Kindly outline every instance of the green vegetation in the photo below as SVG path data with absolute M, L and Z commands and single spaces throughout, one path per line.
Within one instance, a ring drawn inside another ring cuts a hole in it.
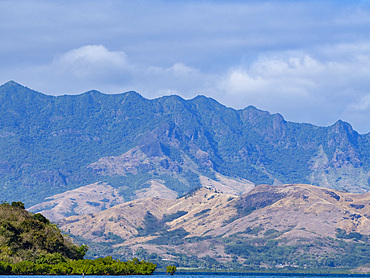
M 0 194 L 5 201 L 20 198 L 25 201 L 26 207 L 41 202 L 46 197 L 98 181 L 107 181 L 120 190 L 121 194 L 129 201 L 134 191 L 143 187 L 149 179 L 162 179 L 166 185 L 180 195 L 200 185 L 198 172 L 213 179 L 213 170 L 228 176 L 245 178 L 257 184 L 272 184 L 275 178 L 284 183 L 304 183 L 313 170 L 309 169 L 321 146 L 330 161 L 325 170 L 335 175 L 335 169 L 344 163 L 350 165 L 365 173 L 370 170 L 370 142 L 368 135 L 358 135 L 347 123 L 339 122 L 333 127 L 324 128 L 311 125 L 286 122 L 280 115 L 272 115 L 252 107 L 241 110 L 230 109 L 209 98 L 201 97 L 186 101 L 176 96 L 165 97 L 152 100 L 145 99 L 135 92 L 113 95 L 105 95 L 96 91 L 92 91 L 76 96 L 49 96 L 38 93 L 13 82 L 9 82 L 0 87 L 0 158 Z M 136 173 L 119 176 L 106 175 L 86 167 L 103 157 L 120 155 L 137 146 L 149 157 L 165 156 L 167 160 L 161 161 L 154 169 L 147 165 L 138 165 Z M 191 158 L 198 168 L 196 173 L 185 167 L 183 153 Z M 337 175 L 331 182 L 334 188 L 345 189 L 346 182 Z M 362 188 L 370 190 L 370 178 L 353 181 Z M 337 149 L 343 154 L 343 161 L 336 161 L 334 155 Z M 167 159 L 175 163 L 171 166 Z
M 171 231 L 167 231 L 166 223 L 176 219 L 186 214 L 187 213 L 183 211 L 179 211 L 171 215 L 164 215 L 162 219 L 158 219 L 152 214 L 148 211 L 144 217 L 144 227 L 137 227 L 138 235 L 139 236 L 157 235 L 158 237 L 149 241 L 149 243 L 161 245 L 179 245 L 184 243 L 184 239 L 189 233 L 182 228 L 173 230 Z
M 166 228 L 167 228 L 166 223 L 174 220 L 188 213 L 184 211 L 177 211 L 176 213 L 168 215 L 164 214 L 162 218 L 163 219 L 157 219 L 153 214 L 148 211 L 147 211 L 144 217 L 144 226 L 142 227 L 138 227 L 137 230 L 138 232 L 138 236 L 142 236 L 159 234 L 163 236 L 163 235 L 167 233 Z
M 212 210 L 210 209 L 205 209 L 201 211 L 195 214 L 194 213 L 194 217 L 197 217 L 205 214 L 210 211 Z
M 109 249 L 107 244 L 104 248 L 102 244 L 95 243 L 87 255 L 93 257 L 99 254 L 112 254 L 122 260 L 128 260 L 133 254 L 141 260 L 149 260 L 157 265 L 158 269 L 165 270 L 169 263 L 179 268 L 192 268 L 197 270 L 228 271 L 231 269 L 242 272 L 281 272 L 324 273 L 343 273 L 368 263 L 368 259 L 370 255 L 370 247 L 369 242 L 351 241 L 330 238 L 314 239 L 301 238 L 294 244 L 285 239 L 276 239 L 272 238 L 276 232 L 271 229 L 266 231 L 267 236 L 260 238 L 241 238 L 236 235 L 231 237 L 226 238 L 216 237 L 217 238 L 205 237 L 182 238 L 187 234 L 181 234 L 181 231 L 173 231 L 173 234 L 164 235 L 146 243 L 156 244 L 173 245 L 185 243 L 194 243 L 198 242 L 210 246 L 224 246 L 224 250 L 231 260 L 227 262 L 220 262 L 221 256 L 205 256 L 199 257 L 195 254 L 177 252 L 171 247 L 167 248 L 167 255 L 174 259 L 164 261 L 162 256 L 158 254 L 149 252 L 143 248 L 139 248 L 135 251 L 127 247 L 116 249 Z M 254 236 L 260 229 L 250 229 L 250 234 Z
M 175 273 L 177 270 L 176 266 L 172 265 L 168 266 L 166 268 L 166 273 L 171 275 L 175 274 Z
M 186 230 L 182 228 L 179 228 L 174 230 L 168 231 L 162 231 L 158 237 L 149 241 L 148 242 L 148 243 L 162 245 L 180 245 L 185 242 L 185 237 L 189 234 Z
M 21 275 L 38 274 L 56 274 L 60 275 L 83 274 L 105 275 L 150 274 L 155 270 L 156 265 L 152 263 L 136 259 L 126 262 L 122 262 L 118 260 L 113 260 L 112 257 L 99 258 L 94 260 L 84 260 L 83 258 L 88 250 L 86 245 L 77 246 L 68 238 L 62 235 L 55 224 L 50 223 L 50 221 L 40 214 L 33 214 L 26 211 L 22 202 L 12 202 L 11 204 L 4 202 L 0 204 L 0 275 L 11 274 Z
M 162 222 L 170 222 L 183 216 L 187 214 L 189 212 L 179 210 L 179 211 L 176 212 L 172 214 L 168 215 L 164 214 L 163 219 L 162 217 Z
M 203 188 L 202 186 L 198 186 L 190 190 L 184 194 L 178 197 L 178 199 L 183 198 L 185 198 L 186 199 L 191 197 L 195 195 L 197 191 L 198 191 Z
M 336 237 L 342 239 L 352 239 L 357 240 L 355 241 L 361 240 L 365 242 L 370 242 L 370 237 L 367 235 L 363 235 L 359 233 L 355 232 L 351 232 L 347 234 L 344 230 L 338 228 L 337 230 Z
M 238 267 L 247 266 L 261 266 L 261 264 L 268 265 L 271 267 L 279 266 L 287 266 L 304 269 L 306 268 L 325 269 L 349 269 L 358 267 L 367 263 L 370 255 L 370 242 L 347 241 L 328 238 L 316 239 L 317 240 L 302 239 L 293 245 L 285 239 L 275 240 L 270 237 L 277 232 L 271 229 L 265 232 L 266 238 L 244 239 L 236 238 L 225 245 L 225 253 L 237 256 L 243 259 L 243 264 Z
M 150 252 L 144 248 L 132 249 L 128 247 L 112 248 L 117 241 L 112 242 L 88 244 L 92 247 L 87 256 L 95 257 L 100 254 L 111 254 L 123 260 L 130 258 L 133 254 L 142 260 L 149 260 L 157 264 L 161 270 L 166 268 L 165 262 L 178 267 L 219 270 L 236 269 L 246 271 L 268 271 L 287 272 L 292 271 L 309 272 L 313 270 L 321 272 L 344 272 L 365 265 L 370 257 L 370 237 L 356 232 L 347 233 L 343 230 L 337 229 L 336 238 L 325 237 L 309 238 L 301 238 L 279 237 L 292 230 L 295 226 L 290 226 L 283 230 L 278 230 L 278 228 L 266 227 L 260 224 L 248 227 L 243 231 L 227 236 L 222 235 L 216 236 L 199 236 L 189 237 L 189 232 L 182 228 L 171 230 L 166 226 L 167 222 L 185 215 L 185 212 L 181 211 L 171 215 L 165 215 L 161 220 L 148 212 L 144 218 L 144 225 L 139 231 L 139 236 L 151 236 L 150 240 L 146 238 L 145 244 L 160 245 L 160 249 L 166 251 L 165 255 Z M 279 200 L 284 196 L 277 193 L 273 191 L 262 196 L 256 193 L 252 194 L 253 198 L 240 197 L 241 201 L 237 203 L 241 211 L 246 207 L 262 208 Z M 211 252 L 208 256 L 200 256 L 195 253 L 181 251 L 193 245 L 195 250 L 200 247 Z M 208 213 L 207 209 L 201 211 L 196 217 L 201 217 Z M 219 250 L 223 250 L 227 254 L 226 258 Z M 80 237 L 79 243 L 85 243 Z M 171 261 L 167 261 L 170 256 Z
M 93 260 L 73 260 L 55 263 L 41 263 L 29 261 L 23 261 L 13 264 L 2 262 L 0 262 L 0 274 L 3 275 L 9 274 L 20 275 L 78 275 L 84 274 L 91 275 L 143 275 L 152 274 L 157 266 L 151 263 L 134 259 L 131 261 L 123 262 L 118 260 L 114 260 L 110 257 L 106 257 Z
M 77 247 L 67 238 L 62 236 L 58 228 L 48 220 L 40 214 L 31 214 L 24 209 L 23 203 L 19 202 L 13 202 L 10 204 L 3 202 L 0 206 L 0 260 L 10 263 L 17 263 L 21 261 L 35 261 L 49 254 L 58 254 L 63 261 L 68 259 L 77 260 L 82 259 L 87 250 L 86 246 Z

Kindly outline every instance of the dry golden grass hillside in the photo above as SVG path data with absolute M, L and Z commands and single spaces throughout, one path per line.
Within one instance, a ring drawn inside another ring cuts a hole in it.
M 370 251 L 368 242 L 370 233 L 370 193 L 360 194 L 351 194 L 304 184 L 292 184 L 279 186 L 261 185 L 241 196 L 237 196 L 219 193 L 211 189 L 202 188 L 178 199 L 147 198 L 124 203 L 95 214 L 73 216 L 62 220 L 61 228 L 71 234 L 87 239 L 91 242 L 109 244 L 117 255 L 144 249 L 149 253 L 154 253 L 166 260 L 173 260 L 179 254 L 201 258 L 213 258 L 219 263 L 230 263 L 236 254 L 238 263 L 248 263 L 250 259 L 245 252 L 250 249 L 247 253 L 255 252 L 253 248 L 263 248 L 259 251 L 262 255 L 264 248 L 272 248 L 273 252 L 286 252 L 286 256 L 309 256 L 309 262 L 340 255 L 344 250 L 343 244 L 365 244 L 365 254 Z M 294 248 L 288 252 L 283 248 Z

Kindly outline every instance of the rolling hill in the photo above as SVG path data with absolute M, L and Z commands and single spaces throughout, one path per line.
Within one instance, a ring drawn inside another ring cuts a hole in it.
M 146 259 L 156 260 L 160 265 L 162 260 L 172 261 L 180 266 L 218 268 L 232 267 L 248 269 L 275 268 L 281 266 L 296 268 L 354 268 L 367 264 L 370 253 L 370 193 L 356 194 L 341 192 L 310 185 L 298 184 L 276 186 L 266 185 L 257 186 L 251 191 L 238 197 L 226 194 L 218 193 L 211 189 L 201 188 L 175 200 L 156 198 L 140 199 L 121 204 L 95 214 L 72 216 L 61 221 L 61 228 L 83 242 L 88 243 L 92 247 L 89 255 L 93 257 L 109 252 L 120 258 L 127 258 L 134 255 Z

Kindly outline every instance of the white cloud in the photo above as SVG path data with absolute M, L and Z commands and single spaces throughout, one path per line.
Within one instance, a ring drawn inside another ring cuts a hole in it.
M 320 125 L 328 125 L 341 118 L 359 126 L 365 127 L 365 120 L 370 117 L 370 99 L 369 95 L 370 81 L 370 41 L 368 44 L 354 45 L 333 45 L 330 55 L 326 55 L 330 47 L 326 46 L 320 49 L 314 49 L 310 51 L 290 51 L 265 54 L 250 64 L 231 68 L 218 82 L 219 98 L 223 102 L 231 106 L 241 108 L 248 103 L 269 111 L 282 113 L 289 120 L 314 123 Z M 360 132 L 368 131 L 365 129 Z
M 246 98 L 255 105 L 263 105 L 262 106 L 270 105 L 279 99 L 293 100 L 298 99 L 300 100 L 309 98 L 311 92 L 317 88 L 317 76 L 320 76 L 324 70 L 324 65 L 306 54 L 296 54 L 291 56 L 284 54 L 279 57 L 273 56 L 269 57 L 265 56 L 259 59 L 247 67 L 243 66 L 231 69 L 221 80 L 218 85 L 220 90 L 225 92 L 228 96 Z
M 57 57 L 52 66 L 56 69 L 59 74 L 70 74 L 78 79 L 87 79 L 96 78 L 103 79 L 108 78 L 112 75 L 127 73 L 130 69 L 125 52 L 120 51 L 118 52 L 110 51 L 102 45 L 89 45 L 74 49 Z
M 368 118 L 369 114 L 368 94 L 370 86 L 370 43 L 369 39 L 370 21 L 370 5 L 365 1 L 247 1 L 150 1 L 146 0 L 134 1 L 118 0 L 98 1 L 28 1 L 20 0 L 15 7 L 11 1 L 0 1 L 0 29 L 2 36 L 0 47 L 0 79 L 4 82 L 13 79 L 37 90 L 50 94 L 73 94 L 95 89 L 108 93 L 136 90 L 148 98 L 175 93 L 187 98 L 200 94 L 205 94 L 237 109 L 255 104 L 258 108 L 280 113 L 289 120 L 309 122 L 321 125 L 330 125 L 339 118 L 349 121 L 360 132 L 369 132 Z
M 203 92 L 205 87 L 209 80 L 210 76 L 196 68 L 187 65 L 181 62 L 178 62 L 168 67 L 160 67 L 156 66 L 142 67 L 138 76 L 133 81 L 133 87 L 147 97 L 158 97 L 164 95 L 178 94 L 186 98 L 192 97 Z
M 349 105 L 348 110 L 356 111 L 360 111 L 359 112 L 368 110 L 369 112 L 369 118 L 370 116 L 370 93 L 369 93 L 363 97 L 358 100 L 360 101 L 356 101 Z
M 180 76 L 198 74 L 200 74 L 200 71 L 196 69 L 179 62 L 177 62 L 172 66 L 168 68 L 166 68 L 155 66 L 149 66 L 147 70 L 148 75 L 149 74 L 164 75 L 168 74 Z
M 56 57 L 49 65 L 28 69 L 26 85 L 48 93 L 43 87 L 43 79 L 56 84 L 60 93 L 72 92 L 80 93 L 94 88 L 105 93 L 114 93 L 135 90 L 149 98 L 172 94 L 178 94 L 186 98 L 191 98 L 198 94 L 204 94 L 214 98 L 224 104 L 236 108 L 243 108 L 249 105 L 275 113 L 281 113 L 287 120 L 312 123 L 318 125 L 329 125 L 340 119 L 348 121 L 360 132 L 368 132 L 368 120 L 370 113 L 370 98 L 369 94 L 370 80 L 370 42 L 359 45 L 354 44 L 326 46 L 314 49 L 294 51 L 278 51 L 261 54 L 256 60 L 230 67 L 219 73 L 206 72 L 179 61 L 167 67 L 147 64 L 129 63 L 127 55 L 122 51 L 112 51 L 101 45 L 89 45 L 70 50 Z

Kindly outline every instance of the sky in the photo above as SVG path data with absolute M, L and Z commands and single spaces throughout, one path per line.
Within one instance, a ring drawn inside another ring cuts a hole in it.
M 12 80 L 37 91 L 50 95 L 79 94 L 94 89 L 107 94 L 135 91 L 149 99 L 176 94 L 188 100 L 198 95 L 208 96 L 229 107 L 241 109 L 251 105 L 271 113 L 280 113 L 288 121 L 309 123 L 321 126 L 330 126 L 340 119 L 350 123 L 356 131 L 363 134 L 370 132 L 370 1 L 301 1 L 279 0 L 264 1 L 218 0 L 211 1 L 193 0 L 144 1 L 108 0 L 101 1 L 43 0 L 14 1 L 0 0 L 0 84 Z

